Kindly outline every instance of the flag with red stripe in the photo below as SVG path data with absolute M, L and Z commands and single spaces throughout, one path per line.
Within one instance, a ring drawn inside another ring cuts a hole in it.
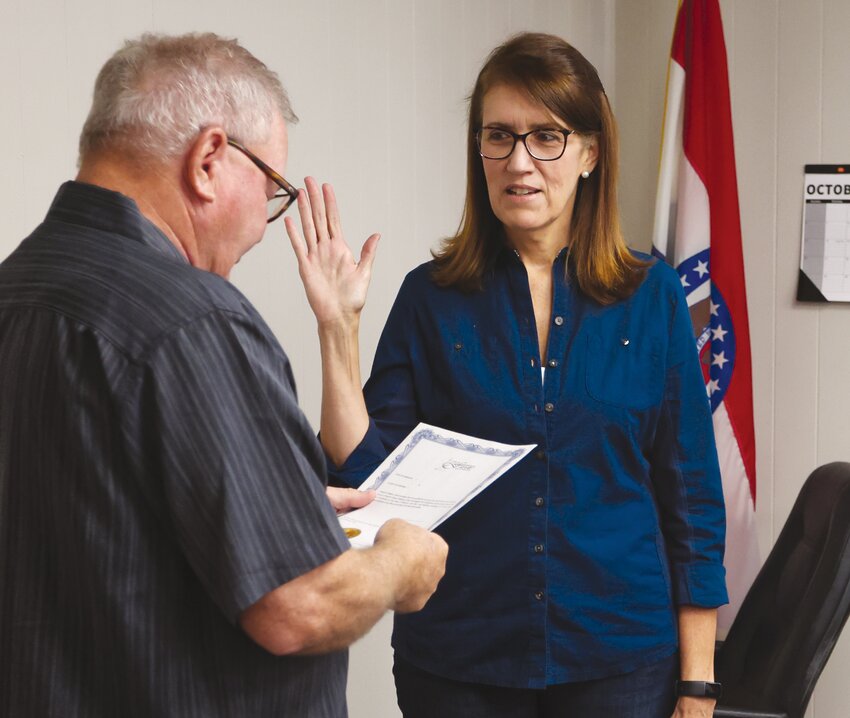
M 686 294 L 711 406 L 727 512 L 726 566 L 730 603 L 719 612 L 721 629 L 728 628 L 760 566 L 754 518 L 756 490 L 751 358 L 726 52 L 718 0 L 683 0 L 678 11 L 668 72 L 667 96 L 653 239 L 653 252 L 677 268 Z

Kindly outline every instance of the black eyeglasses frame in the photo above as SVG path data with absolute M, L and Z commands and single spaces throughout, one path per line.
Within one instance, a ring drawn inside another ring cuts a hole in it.
M 480 156 L 485 159 L 496 160 L 508 159 L 516 148 L 517 141 L 521 141 L 529 155 L 534 159 L 541 161 L 554 161 L 560 159 L 565 152 L 569 135 L 576 133 L 578 131 L 561 128 L 538 128 L 521 134 L 513 132 L 503 127 L 481 127 L 476 130 L 474 134 Z M 530 135 L 540 131 L 559 132 L 564 135 L 564 141 L 563 146 L 559 155 L 551 158 L 545 158 L 537 157 L 528 146 L 527 139 Z M 514 139 L 510 150 L 504 156 L 496 157 L 485 155 L 482 150 L 481 133 L 486 129 L 497 129 L 508 134 Z

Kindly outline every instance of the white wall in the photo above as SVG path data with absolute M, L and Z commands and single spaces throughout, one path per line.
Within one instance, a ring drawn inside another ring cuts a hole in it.
M 4 162 L 0 173 L 1 259 L 40 221 L 58 184 L 74 174 L 77 136 L 87 110 L 95 73 L 123 39 L 146 30 L 171 32 L 210 30 L 234 36 L 282 75 L 301 120 L 292 133 L 287 177 L 297 184 L 306 173 L 336 185 L 349 241 L 358 246 L 373 230 L 383 233 L 370 299 L 363 320 L 362 356 L 367 371 L 380 329 L 405 271 L 428 258 L 428 249 L 457 226 L 463 193 L 464 101 L 486 52 L 513 31 L 536 28 L 564 35 L 597 65 L 620 122 L 623 143 L 621 201 L 628 238 L 646 249 L 651 227 L 664 80 L 676 0 L 311 0 L 251 0 L 239 4 L 221 0 L 0 0 L 4 39 L 0 46 L 0 128 Z M 850 162 L 850 87 L 843 75 L 850 62 L 850 4 L 843 0 L 722 0 L 729 56 L 753 351 L 759 491 L 757 518 L 762 554 L 769 550 L 807 473 L 822 462 L 850 458 L 850 375 L 850 306 L 803 306 L 794 301 L 798 261 L 803 164 Z M 250 253 L 235 271 L 233 280 L 256 303 L 291 356 L 305 411 L 315 424 L 319 413 L 318 345 L 282 225 L 273 224 L 264 243 Z M 349 688 L 351 717 L 397 717 L 390 674 L 389 621 L 385 620 L 352 650 Z M 850 630 L 843 636 L 820 682 L 809 715 L 813 718 L 846 718 L 850 704 Z
M 753 357 L 758 489 L 757 522 L 762 556 L 771 548 L 807 475 L 819 464 L 850 458 L 850 304 L 812 305 L 794 301 L 800 253 L 803 169 L 806 163 L 836 164 L 850 162 L 850 84 L 846 79 L 850 50 L 846 39 L 850 26 L 850 3 L 844 0 L 721 0 L 727 45 Z M 639 244 L 648 246 L 651 229 L 666 67 L 677 0 L 618 1 L 616 9 L 616 49 L 617 115 L 623 130 L 623 209 L 626 228 Z M 807 714 L 811 718 L 846 718 L 850 713 L 850 630 L 846 630 L 819 682 Z
M 207 30 L 235 37 L 281 75 L 301 121 L 291 134 L 288 179 L 299 185 L 307 173 L 335 184 L 349 241 L 358 247 L 373 230 L 383 234 L 362 332 L 363 367 L 367 372 L 384 319 L 406 270 L 429 258 L 428 250 L 458 226 L 464 189 L 465 100 L 486 53 L 513 32 L 526 29 L 551 31 L 567 37 L 595 63 L 610 92 L 614 90 L 614 0 L 273 0 L 20 0 L 0 0 L 4 40 L 0 45 L 0 130 L 4 161 L 0 176 L 0 260 L 43 218 L 59 183 L 74 176 L 77 138 L 89 106 L 94 75 L 123 39 L 146 31 L 179 32 Z M 298 382 L 301 405 L 316 425 L 320 395 L 317 339 L 282 222 L 271 226 L 264 242 L 245 257 L 233 274 L 233 281 L 253 300 L 289 353 Z M 352 718 L 397 716 L 390 670 L 389 622 L 388 618 L 351 650 L 350 711 Z

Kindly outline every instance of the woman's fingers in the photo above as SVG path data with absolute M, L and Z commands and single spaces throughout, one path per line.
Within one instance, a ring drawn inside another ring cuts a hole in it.
M 361 270 L 369 276 L 371 275 L 371 269 L 376 255 L 378 242 L 381 236 L 378 232 L 368 238 L 361 249 L 360 258 L 358 264 Z
M 313 222 L 310 202 L 307 193 L 299 188 L 297 202 L 298 210 L 307 251 L 309 253 L 315 249 L 317 241 L 316 229 Z
M 324 257 L 322 263 L 335 262 L 347 263 L 353 266 L 360 265 L 361 272 L 370 273 L 380 235 L 374 234 L 367 239 L 363 246 L 359 263 L 354 259 L 344 239 L 339 209 L 332 185 L 326 183 L 321 185 L 311 176 L 304 179 L 306 190 L 299 190 L 298 199 L 298 208 L 303 234 L 303 240 L 291 218 L 285 218 L 285 223 L 290 240 L 299 262 L 305 262 L 310 255 L 318 250 L 323 249 L 319 256 Z M 331 243 L 333 239 L 339 241 Z
M 321 189 L 315 179 L 309 176 L 305 178 L 305 184 L 310 207 L 312 214 L 312 219 L 315 229 L 317 242 L 321 241 L 328 238 L 328 226 L 324 200 Z
M 322 185 L 322 190 L 327 218 L 328 231 L 330 239 L 343 239 L 343 235 L 340 217 L 334 191 L 332 185 L 326 183 Z

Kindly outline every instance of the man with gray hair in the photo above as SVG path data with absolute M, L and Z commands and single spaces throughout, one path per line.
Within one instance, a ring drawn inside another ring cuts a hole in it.
M 387 522 L 370 550 L 351 550 L 334 512 L 366 503 L 369 495 L 326 487 L 324 455 L 297 402 L 287 357 L 253 306 L 227 280 L 231 268 L 299 194 L 281 175 L 287 160 L 287 125 L 297 121 L 277 76 L 235 42 L 207 34 L 172 37 L 147 35 L 129 42 L 106 63 L 96 82 L 92 109 L 81 136 L 79 177 L 61 186 L 44 222 L 0 265 L 0 715 L 14 717 L 291 716 L 295 718 L 345 716 L 346 649 L 388 610 L 411 611 L 423 607 L 443 573 L 447 548 L 440 537 L 400 521 Z

